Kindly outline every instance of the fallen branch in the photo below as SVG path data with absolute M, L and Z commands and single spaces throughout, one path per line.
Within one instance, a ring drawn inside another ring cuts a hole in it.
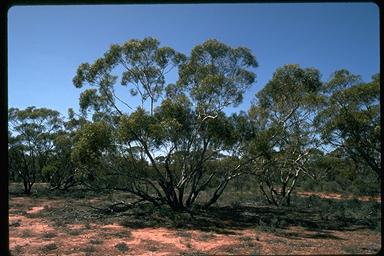
M 87 206 L 93 209 L 95 209 L 105 213 L 112 213 L 123 212 L 133 207 L 137 204 L 146 200 L 143 199 L 141 199 L 133 203 L 128 203 L 128 204 L 123 201 L 114 203 L 105 208 L 101 208 L 92 206 Z

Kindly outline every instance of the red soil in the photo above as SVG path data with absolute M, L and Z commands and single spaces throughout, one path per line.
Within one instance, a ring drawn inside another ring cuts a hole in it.
M 54 199 L 50 200 L 34 199 L 27 197 L 10 198 L 11 205 L 9 218 L 10 228 L 10 248 L 14 255 L 96 255 L 104 256 L 127 255 L 178 255 L 196 252 L 214 255 L 289 254 L 293 255 L 306 254 L 336 254 L 377 253 L 381 247 L 381 236 L 379 232 L 370 230 L 338 231 L 331 230 L 323 231 L 311 231 L 297 226 L 293 226 L 281 231 L 271 233 L 259 231 L 253 229 L 231 230 L 232 234 L 223 234 L 193 230 L 178 230 L 167 228 L 143 228 L 131 229 L 115 223 L 107 224 L 98 223 L 82 224 L 77 223 L 59 226 L 46 218 L 39 217 L 39 212 L 48 207 L 54 207 L 68 203 L 63 199 Z M 118 249 L 120 243 L 125 243 L 127 249 Z M 328 195 L 334 199 L 333 195 Z
M 298 195 L 306 197 L 313 195 L 319 196 L 320 198 L 331 199 L 343 200 L 348 199 L 353 199 L 356 197 L 348 196 L 344 196 L 340 194 L 332 193 L 313 192 L 297 192 Z M 381 202 L 381 196 L 377 195 L 378 196 L 360 196 L 355 198 L 359 200 L 362 201 L 372 201 Z

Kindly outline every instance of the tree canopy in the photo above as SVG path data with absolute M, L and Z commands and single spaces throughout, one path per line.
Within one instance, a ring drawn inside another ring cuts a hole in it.
M 247 47 L 233 47 L 212 38 L 194 47 L 187 56 L 168 46 L 161 46 L 157 39 L 148 37 L 141 40 L 131 39 L 121 45 L 113 44 L 99 59 L 79 64 L 73 79 L 73 85 L 80 90 L 79 113 L 70 108 L 66 119 L 57 111 L 45 108 L 28 107 L 24 110 L 10 108 L 8 112 L 10 130 L 8 134 L 9 170 L 12 180 L 23 182 L 25 193 L 29 193 L 36 180 L 49 182 L 51 189 L 67 190 L 76 185 L 96 190 L 116 190 L 128 192 L 157 206 L 165 204 L 177 211 L 192 211 L 196 205 L 208 207 L 217 202 L 232 180 L 249 182 L 260 190 L 266 201 L 277 206 L 290 205 L 292 192 L 300 183 L 309 184 L 340 181 L 344 186 L 357 184 L 361 187 L 369 183 L 371 175 L 381 176 L 380 77 L 378 73 L 368 82 L 344 69 L 336 71 L 328 81 L 323 81 L 319 70 L 313 67 L 302 67 L 297 64 L 287 64 L 277 68 L 270 80 L 257 92 L 248 109 L 229 114 L 226 108 L 237 107 L 242 103 L 244 94 L 256 81 L 255 69 L 259 66 L 255 56 Z M 134 104 L 134 97 L 139 97 L 139 104 Z

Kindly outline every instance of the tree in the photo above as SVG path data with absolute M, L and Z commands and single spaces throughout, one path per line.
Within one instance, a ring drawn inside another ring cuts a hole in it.
M 163 93 L 165 84 L 165 75 L 180 63 L 185 60 L 185 56 L 168 47 L 159 47 L 159 40 L 148 37 L 142 40 L 132 39 L 120 46 L 115 44 L 110 47 L 110 50 L 105 53 L 103 58 L 99 58 L 92 64 L 84 63 L 79 66 L 77 73 L 73 80 L 74 85 L 79 88 L 86 82 L 91 85 L 97 86 L 99 90 L 91 89 L 84 91 L 79 102 L 83 110 L 92 105 L 97 109 L 116 104 L 116 101 L 131 109 L 131 106 L 116 95 L 112 86 L 118 78 L 110 72 L 116 68 L 122 68 L 121 84 L 125 86 L 132 86 L 129 91 L 134 96 L 139 94 L 141 98 L 141 107 L 144 108 L 144 103 L 148 98 L 150 101 L 150 114 L 153 115 L 154 104 Z
M 8 162 L 9 180 L 14 182 L 19 180 L 16 178 L 18 178 L 17 173 L 19 172 L 17 171 L 21 169 L 21 163 L 20 158 L 21 160 L 20 153 L 20 148 L 17 144 L 17 142 L 10 131 L 8 129 Z
M 302 171 L 311 179 L 315 182 L 320 183 L 325 179 L 330 176 L 330 172 L 335 172 L 336 167 L 341 163 L 341 157 L 335 154 L 335 152 L 325 153 L 318 149 L 313 149 L 310 154 L 306 163 L 302 168 Z
M 61 126 L 62 121 L 58 112 L 47 108 L 41 108 L 29 107 L 24 110 L 20 110 L 16 108 L 10 108 L 8 112 L 9 127 L 12 134 L 8 143 L 9 147 L 9 158 L 11 169 L 15 169 L 23 181 L 24 189 L 25 194 L 29 194 L 33 185 L 36 181 L 38 175 L 41 175 L 42 168 L 47 165 L 48 161 L 53 149 L 53 138 L 55 133 Z
M 53 148 L 51 156 L 49 161 L 47 165 L 43 167 L 42 172 L 43 176 L 49 181 L 51 189 L 52 190 L 56 189 L 61 190 L 67 190 L 77 184 L 76 173 L 76 163 L 71 159 L 71 155 L 74 147 L 75 139 L 77 133 L 82 126 L 88 122 L 81 116 L 77 119 L 75 118 L 75 114 L 73 110 L 69 108 L 68 113 L 68 121 L 64 122 L 62 129 L 58 130 L 53 138 Z
M 192 99 L 196 104 L 196 111 L 202 121 L 208 118 L 213 118 L 219 112 L 226 107 L 232 105 L 236 106 L 242 102 L 243 94 L 255 80 L 255 74 L 247 68 L 257 67 L 257 63 L 255 58 L 249 49 L 244 47 L 232 48 L 216 40 L 207 40 L 204 44 L 196 46 L 192 51 L 191 56 L 187 62 L 182 64 L 179 72 L 180 76 L 177 86 L 187 89 Z
M 319 92 L 322 86 L 319 71 L 313 68 L 308 68 L 304 69 L 297 65 L 290 64 L 277 69 L 272 78 L 261 91 L 256 94 L 257 100 L 251 107 L 249 113 L 252 122 L 255 127 L 255 136 L 249 145 L 248 150 L 250 155 L 259 155 L 254 164 L 254 171 L 259 173 L 260 187 L 268 202 L 277 205 L 285 204 L 290 205 L 290 196 L 296 185 L 297 180 L 305 165 L 312 150 L 317 147 L 317 143 L 316 134 L 313 128 L 312 121 L 318 105 L 322 101 Z
M 112 145 L 112 131 L 111 127 L 108 123 L 101 121 L 91 123 L 87 123 L 82 126 L 76 134 L 74 141 L 74 146 L 71 155 L 71 159 L 77 167 L 76 179 L 81 183 L 91 188 L 100 188 L 99 184 L 103 184 L 105 179 L 105 174 L 107 173 L 108 169 L 106 165 L 107 159 L 108 149 L 113 150 Z
M 255 76 L 249 69 L 258 66 L 255 59 L 248 48 L 232 48 L 216 40 L 209 40 L 193 49 L 191 55 L 188 59 L 168 48 L 165 56 L 172 56 L 171 61 L 174 65 L 180 64 L 178 81 L 174 84 L 170 84 L 165 88 L 157 85 L 156 90 L 149 89 L 157 84 L 152 82 L 150 87 L 141 82 L 154 80 L 145 78 L 149 73 L 145 69 L 135 68 L 135 75 L 122 74 L 123 81 L 140 82 L 150 99 L 156 100 L 154 92 L 165 97 L 159 106 L 153 110 L 151 105 L 149 113 L 142 106 L 130 113 L 123 112 L 115 102 L 119 100 L 111 93 L 105 102 L 101 90 L 105 89 L 106 72 L 117 63 L 121 56 L 128 56 L 131 64 L 141 63 L 141 56 L 148 56 L 139 45 L 153 40 L 146 39 L 142 41 L 131 40 L 121 47 L 113 46 L 105 55 L 104 59 L 97 61 L 97 65 L 88 66 L 80 65 L 74 81 L 76 87 L 87 83 L 98 88 L 85 106 L 92 107 L 96 110 L 101 106 L 115 116 L 116 123 L 110 124 L 117 129 L 111 129 L 108 143 L 97 139 L 107 135 L 100 136 L 96 134 L 83 138 L 87 133 L 79 133 L 79 141 L 91 140 L 92 136 L 96 136 L 94 144 L 100 145 L 101 149 L 94 148 L 77 144 L 74 152 L 87 158 L 92 152 L 103 152 L 104 159 L 103 163 L 108 171 L 102 175 L 105 179 L 112 178 L 103 183 L 104 187 L 131 192 L 157 205 L 166 203 L 176 211 L 191 210 L 199 194 L 216 182 L 212 195 L 205 205 L 208 206 L 216 202 L 230 180 L 239 175 L 242 167 L 238 158 L 233 159 L 230 164 L 221 164 L 213 168 L 209 168 L 211 161 L 219 161 L 218 156 L 225 151 L 230 151 L 236 140 L 233 136 L 233 126 L 222 110 L 227 106 L 240 104 L 243 92 L 254 82 Z M 86 169 L 95 168 L 92 163 L 99 165 L 99 156 L 83 162 Z M 108 85 L 108 91 L 113 92 L 113 82 Z M 149 63 L 157 62 L 150 58 Z M 161 63 L 168 63 L 164 58 Z
M 380 89 L 380 79 L 378 74 L 373 76 L 371 82 L 367 83 L 362 83 L 360 77 L 352 74 L 346 70 L 339 70 L 334 73 L 329 81 L 324 88 L 323 93 L 326 101 L 323 110 L 316 116 L 316 125 L 321 132 L 323 140 L 333 148 L 340 148 L 346 152 L 356 163 L 366 165 L 380 177 L 382 176 L 381 170 L 380 113 L 380 103 L 379 99 Z

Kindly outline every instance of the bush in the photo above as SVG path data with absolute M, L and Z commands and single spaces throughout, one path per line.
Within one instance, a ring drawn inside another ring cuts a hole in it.
M 95 245 L 98 244 L 102 244 L 103 242 L 103 240 L 99 239 L 92 239 L 91 238 L 90 243 Z
M 257 230 L 261 231 L 270 232 L 276 232 L 278 228 L 279 229 L 284 228 L 286 227 L 288 223 L 284 219 L 277 217 L 271 217 L 273 218 L 265 219 L 261 219 L 259 220 L 259 224 L 257 228 Z
M 95 247 L 90 245 L 91 246 L 86 246 L 86 247 L 81 250 L 88 253 L 90 253 L 97 251 L 96 250 L 96 248 Z
M 328 181 L 323 184 L 323 187 L 324 191 L 329 192 L 339 192 L 343 191 L 343 190 L 339 183 L 335 181 Z
M 130 249 L 129 248 L 126 243 L 122 242 L 117 244 L 116 243 L 115 248 L 122 252 L 126 252 Z
M 13 248 L 14 255 L 18 255 L 22 253 L 23 251 L 23 246 L 19 245 L 16 245 L 14 249 Z M 12 254 L 13 256 L 13 253 Z
M 376 195 L 380 194 L 380 184 L 374 179 L 367 179 L 359 178 L 355 180 L 354 180 L 349 188 L 350 190 L 354 192 L 354 194 L 367 195 Z
M 49 244 L 48 244 L 42 247 L 41 251 L 45 253 L 49 252 L 50 251 L 54 250 L 58 248 L 56 244 L 55 243 L 51 243 Z

